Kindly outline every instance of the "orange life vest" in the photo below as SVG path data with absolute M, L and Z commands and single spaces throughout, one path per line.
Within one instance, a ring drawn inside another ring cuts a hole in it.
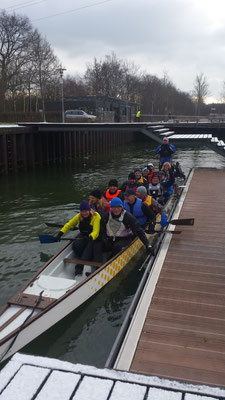
M 106 197 L 107 201 L 111 201 L 113 198 L 118 197 L 118 196 L 121 191 L 121 190 L 118 189 L 114 194 L 112 194 L 108 191 L 110 190 L 108 188 L 105 195 L 105 199 Z

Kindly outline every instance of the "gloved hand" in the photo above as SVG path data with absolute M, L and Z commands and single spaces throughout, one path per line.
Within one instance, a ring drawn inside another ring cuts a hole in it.
M 146 246 L 146 250 L 148 253 L 149 254 L 154 255 L 154 250 L 152 246 L 151 245 L 147 245 L 149 246 Z
M 56 242 L 59 242 L 61 238 L 61 237 L 63 234 L 64 233 L 60 231 L 54 238 L 55 243 Z
M 168 218 L 166 214 L 162 214 L 161 216 L 161 220 L 160 223 L 162 227 L 163 227 L 167 226 L 169 222 L 168 223 Z

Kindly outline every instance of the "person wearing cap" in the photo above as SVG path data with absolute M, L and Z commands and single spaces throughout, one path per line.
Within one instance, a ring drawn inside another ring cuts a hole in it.
M 152 196 L 148 195 L 146 187 L 142 186 L 137 188 L 136 195 L 139 199 L 141 199 L 143 203 L 145 203 L 150 207 L 151 207 L 155 214 L 163 212 L 162 211 L 162 205 L 159 204 L 157 200 L 155 200 Z
M 152 179 L 153 174 L 155 173 L 155 168 L 153 164 L 149 162 L 147 166 L 148 170 L 149 170 L 148 179 L 148 183 L 150 183 Z
M 153 248 L 149 243 L 144 231 L 139 224 L 135 218 L 128 212 L 123 208 L 123 203 L 120 198 L 116 197 L 111 200 L 110 205 L 110 211 L 102 217 L 101 222 L 100 232 L 102 240 L 104 245 L 104 249 L 111 252 L 110 258 L 118 253 L 123 248 L 127 246 L 137 236 L 138 236 L 146 248 L 149 253 L 153 254 Z
M 105 199 L 109 202 L 114 198 L 117 197 L 121 197 L 121 191 L 122 190 L 118 189 L 118 181 L 115 179 L 110 179 L 109 183 L 108 184 L 108 188 L 104 194 Z
M 123 183 L 120 188 L 123 194 L 126 190 L 131 189 L 136 190 L 138 186 L 142 186 L 143 185 L 139 182 L 137 180 L 134 172 L 130 172 L 128 176 L 128 180 Z
M 124 199 L 123 206 L 124 204 L 124 209 L 130 213 L 135 217 L 142 228 L 144 228 L 148 225 L 151 225 L 155 223 L 156 217 L 154 212 L 151 207 L 150 207 L 139 198 L 137 198 L 136 193 L 133 189 L 128 189 L 124 194 Z
M 108 212 L 110 208 L 110 206 L 109 204 L 101 193 L 99 189 L 95 189 L 91 191 L 89 197 L 89 203 L 92 209 L 100 214 L 100 216 L 104 215 L 104 213 Z
M 156 148 L 155 153 L 160 155 L 160 159 L 159 168 L 160 170 L 161 168 L 165 161 L 171 163 L 171 157 L 176 151 L 176 150 L 175 146 L 169 143 L 169 139 L 166 137 L 163 138 L 163 143 Z
M 63 226 L 59 232 L 55 237 L 55 241 L 60 241 L 61 237 L 66 233 L 78 225 L 80 232 L 75 238 L 72 245 L 73 250 L 78 258 L 82 260 L 101 262 L 101 243 L 99 235 L 100 231 L 100 220 L 101 218 L 99 214 L 90 208 L 88 201 L 84 200 L 80 204 L 80 212 L 77 214 Z M 75 268 L 75 275 L 82 274 L 83 268 L 83 264 L 77 264 Z

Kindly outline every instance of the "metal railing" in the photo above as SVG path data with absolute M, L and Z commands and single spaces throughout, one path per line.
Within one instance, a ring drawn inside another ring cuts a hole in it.
M 159 115 L 155 115 L 141 114 L 141 115 L 138 121 L 137 120 L 134 114 L 133 117 L 133 122 L 139 122 L 160 123 L 197 123 L 195 124 L 202 123 L 224 123 L 225 121 L 225 116 L 221 115 L 222 116 L 215 115 L 217 116 L 212 116 L 210 115 L 206 116 L 202 116 L 180 115 L 164 115 L 166 114 Z

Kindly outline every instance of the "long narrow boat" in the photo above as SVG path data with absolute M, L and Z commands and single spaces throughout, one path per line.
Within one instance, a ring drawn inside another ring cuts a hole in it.
M 114 257 L 99 267 L 97 263 L 91 262 L 84 266 L 83 274 L 75 277 L 74 266 L 78 261 L 73 259 L 72 240 L 67 245 L 48 261 L 26 285 L 22 290 L 12 297 L 0 311 L 0 361 L 5 360 L 74 310 L 96 293 L 116 276 L 128 263 L 137 253 L 143 245 L 139 238 L 135 238 L 132 243 Z M 91 273 L 87 278 L 86 272 Z
M 5 360 L 66 316 L 80 306 L 109 282 L 121 271 L 138 252 L 144 246 L 139 238 L 135 238 L 131 243 L 114 257 L 102 265 L 92 262 L 86 262 L 82 275 L 75 276 L 74 269 L 74 265 L 81 262 L 74 259 L 71 240 L 54 256 L 45 264 L 25 286 L 22 290 L 12 297 L 0 310 L 0 362 Z M 165 211 L 171 209 L 176 201 L 173 195 L 166 205 Z M 149 237 L 156 235 L 146 235 Z M 86 277 L 86 273 L 91 274 Z

